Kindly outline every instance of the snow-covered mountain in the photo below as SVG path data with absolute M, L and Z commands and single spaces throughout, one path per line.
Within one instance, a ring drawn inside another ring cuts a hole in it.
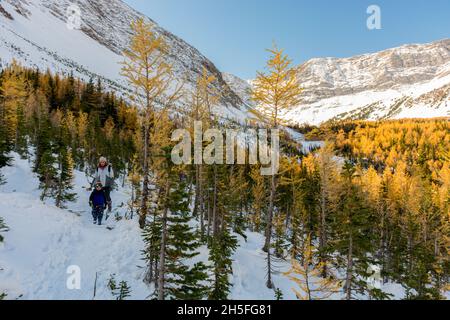
M 120 0 L 1 0 L 0 5 L 0 63 L 10 62 L 13 58 L 28 66 L 65 73 L 73 71 L 74 75 L 86 80 L 91 77 L 100 78 L 111 88 L 123 93 L 128 91 L 126 83 L 120 75 L 120 66 L 119 62 L 123 61 L 122 53 L 127 46 L 131 33 L 130 22 L 142 18 L 154 24 L 156 32 L 163 36 L 169 47 L 168 62 L 172 64 L 179 79 L 187 79 L 187 89 L 192 86 L 204 67 L 217 78 L 215 85 L 222 97 L 217 113 L 226 118 L 242 120 L 249 116 L 248 111 L 241 99 L 231 90 L 214 64 L 193 47 L 178 37 L 158 26 L 154 21 L 133 9 Z M 80 28 L 71 28 L 76 21 L 70 19 L 74 16 L 73 5 L 78 6 L 81 20 Z
M 221 105 L 215 110 L 220 116 L 243 122 L 249 118 L 257 117 L 251 110 L 252 104 L 249 93 L 251 83 L 232 75 L 220 72 L 211 61 L 183 40 L 160 27 L 152 20 L 133 9 L 120 0 L 1 0 L 0 5 L 0 65 L 15 59 L 28 66 L 65 73 L 73 72 L 77 76 L 86 80 L 90 78 L 101 78 L 106 85 L 119 92 L 126 93 L 129 89 L 120 74 L 121 53 L 126 47 L 131 34 L 130 22 L 141 17 L 154 24 L 157 32 L 164 37 L 170 48 L 168 62 L 172 63 L 178 78 L 187 78 L 187 90 L 192 86 L 204 66 L 217 78 L 215 85 L 222 96 Z M 429 44 L 404 46 L 380 52 L 343 59 L 325 58 L 312 59 L 300 67 L 300 76 L 304 89 L 303 102 L 283 115 L 286 120 L 295 123 L 308 123 L 317 124 L 330 119 L 386 119 L 390 118 L 450 116 L 450 38 Z M 81 24 L 79 29 L 72 29 L 68 27 L 72 13 L 68 8 L 72 5 L 77 5 L 80 11 Z
M 304 88 L 303 102 L 283 115 L 286 120 L 295 123 L 306 123 L 317 124 L 330 119 L 369 119 L 374 120 L 395 118 L 418 117 L 431 117 L 450 116 L 450 39 L 421 45 L 408 45 L 372 54 L 368 54 L 345 59 L 329 58 L 312 59 L 299 67 L 301 82 Z M 250 83 L 231 76 L 224 77 L 244 101 L 248 101 L 248 93 L 251 87 Z

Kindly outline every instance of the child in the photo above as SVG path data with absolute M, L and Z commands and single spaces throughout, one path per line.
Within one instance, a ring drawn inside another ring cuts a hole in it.
M 89 203 L 92 209 L 93 221 L 94 224 L 102 225 L 103 214 L 106 208 L 107 204 L 107 200 L 104 192 L 102 183 L 98 182 L 97 182 L 93 191 L 90 196 Z

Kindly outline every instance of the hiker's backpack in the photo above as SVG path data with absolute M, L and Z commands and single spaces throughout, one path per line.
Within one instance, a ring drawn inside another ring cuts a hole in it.
M 108 173 L 109 173 L 107 177 L 106 176 L 106 180 L 105 187 L 113 187 L 114 185 L 114 178 L 115 177 L 111 176 L 111 165 L 108 165 Z M 101 169 L 97 168 L 97 174 L 99 177 L 99 170 Z

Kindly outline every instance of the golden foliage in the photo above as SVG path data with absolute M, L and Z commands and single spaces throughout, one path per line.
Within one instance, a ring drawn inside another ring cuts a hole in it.
M 322 271 L 325 267 L 324 262 L 316 261 L 315 257 L 316 251 L 315 247 L 311 243 L 311 236 L 308 236 L 305 242 L 302 261 L 300 261 L 293 259 L 291 262 L 291 269 L 283 274 L 298 285 L 299 289 L 293 289 L 296 295 L 299 300 L 327 300 L 333 297 L 333 295 L 341 291 L 341 282 L 332 275 L 325 278 L 322 277 Z
M 298 77 L 298 68 L 292 66 L 292 60 L 280 49 L 275 46 L 267 51 L 271 54 L 266 66 L 268 72 L 258 72 L 253 85 L 252 100 L 256 102 L 261 113 L 267 116 L 270 120 L 273 127 L 277 127 L 280 123 L 280 112 L 284 111 L 299 104 L 302 91 Z

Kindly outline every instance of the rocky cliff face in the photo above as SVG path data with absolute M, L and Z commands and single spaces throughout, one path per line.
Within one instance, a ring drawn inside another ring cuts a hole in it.
M 359 93 L 364 91 L 397 89 L 403 87 L 432 80 L 449 74 L 450 52 L 450 39 L 424 45 L 407 45 L 373 54 L 369 54 L 345 59 L 328 58 L 311 60 L 301 66 L 300 70 L 302 82 L 305 88 L 305 101 L 312 103 L 323 99 Z

